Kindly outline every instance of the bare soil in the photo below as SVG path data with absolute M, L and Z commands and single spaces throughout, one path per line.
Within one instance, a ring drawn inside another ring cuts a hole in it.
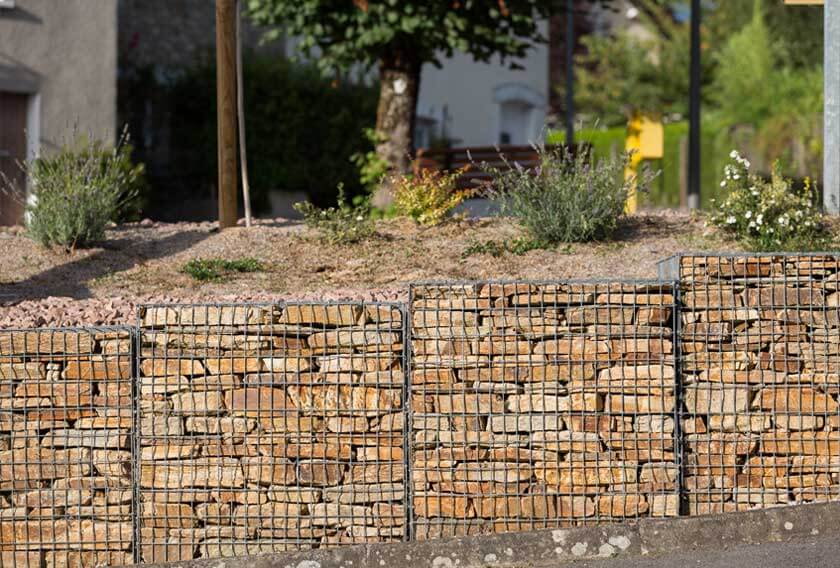
M 106 241 L 92 248 L 70 252 L 46 250 L 16 230 L 0 232 L 0 326 L 133 324 L 138 304 L 178 301 L 192 302 L 297 299 L 331 299 L 398 300 L 406 298 L 408 282 L 430 280 L 617 278 L 655 278 L 657 262 L 676 253 L 709 250 L 739 250 L 736 244 L 721 240 L 699 220 L 686 214 L 667 212 L 628 217 L 612 240 L 496 257 L 489 254 L 464 254 L 472 243 L 521 237 L 521 231 L 508 220 L 499 218 L 463 219 L 432 228 L 420 228 L 406 220 L 378 221 L 376 237 L 354 245 L 328 245 L 298 221 L 279 219 L 261 221 L 250 229 L 239 227 L 219 232 L 214 223 L 132 223 L 109 229 Z M 254 256 L 264 264 L 264 272 L 238 274 L 222 282 L 200 283 L 181 270 L 191 258 L 237 259 Z

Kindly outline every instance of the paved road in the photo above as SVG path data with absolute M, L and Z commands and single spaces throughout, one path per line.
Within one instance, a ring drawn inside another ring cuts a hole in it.
M 572 568 L 663 568 L 667 567 L 734 568 L 823 568 L 840 567 L 840 529 L 836 532 L 800 542 L 776 543 L 767 543 L 759 545 L 741 545 L 714 551 L 692 551 L 659 557 L 589 561 L 576 562 L 562 565 Z

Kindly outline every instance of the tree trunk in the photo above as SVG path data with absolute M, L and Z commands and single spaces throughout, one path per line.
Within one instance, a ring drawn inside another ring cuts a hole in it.
M 383 207 L 391 202 L 389 177 L 410 171 L 413 152 L 413 142 L 415 129 L 417 100 L 419 89 L 421 63 L 409 54 L 396 49 L 391 55 L 380 62 L 380 93 L 377 112 L 376 131 L 382 141 L 377 144 L 376 151 L 379 158 L 389 163 L 388 176 L 374 194 L 372 204 L 378 207 Z

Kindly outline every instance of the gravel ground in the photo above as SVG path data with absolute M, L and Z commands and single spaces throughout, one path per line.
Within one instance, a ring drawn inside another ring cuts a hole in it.
M 109 229 L 106 241 L 94 247 L 69 253 L 45 250 L 15 229 L 0 231 L 0 327 L 27 326 L 133 324 L 138 303 L 305 299 L 331 299 L 404 300 L 407 282 L 429 280 L 612 278 L 656 278 L 656 262 L 678 252 L 709 250 L 738 250 L 733 243 L 721 241 L 698 220 L 681 213 L 665 212 L 632 216 L 623 223 L 614 240 L 497 257 L 486 254 L 464 255 L 471 243 L 520 237 L 520 230 L 508 220 L 496 218 L 466 219 L 431 228 L 419 228 L 404 219 L 377 222 L 377 236 L 361 244 L 343 246 L 326 244 L 298 221 L 279 219 L 261 221 L 249 229 L 241 227 L 219 232 L 213 223 L 133 223 Z M 222 258 L 230 260 L 254 256 L 263 263 L 265 271 L 237 275 L 223 282 L 199 283 L 181 271 L 185 263 L 194 258 Z

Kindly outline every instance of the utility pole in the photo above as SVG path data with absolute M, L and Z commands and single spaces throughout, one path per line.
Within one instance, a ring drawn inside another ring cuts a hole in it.
M 567 148 L 573 148 L 575 143 L 574 136 L 574 118 L 575 114 L 574 101 L 574 71 L 573 67 L 574 61 L 574 45 L 575 41 L 574 26 L 574 0 L 567 0 L 566 5 L 565 63 L 566 71 L 566 94 L 565 107 L 566 115 L 565 119 L 566 141 Z
M 236 0 L 216 0 L 216 43 L 217 65 L 217 132 L 218 184 L 218 213 L 220 229 L 236 226 L 238 218 L 237 203 L 237 122 L 236 33 Z
M 701 122 L 700 118 L 701 104 L 701 71 L 700 34 L 701 0 L 691 0 L 691 8 L 690 67 L 689 120 L 689 162 L 687 202 L 690 210 L 700 209 L 701 175 Z
M 840 0 L 830 0 L 824 3 L 824 138 L 823 205 L 826 212 L 835 215 L 840 214 Z

